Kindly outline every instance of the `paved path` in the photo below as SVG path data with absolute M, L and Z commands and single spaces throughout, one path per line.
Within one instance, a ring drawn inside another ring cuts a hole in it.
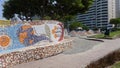
M 66 54 L 75 54 L 79 53 L 84 52 L 92 48 L 98 44 L 101 43 L 101 42 L 89 40 L 87 40 L 83 38 L 84 39 L 81 38 L 73 37 L 74 41 L 73 42 L 73 48 L 68 50 L 63 53 Z
M 67 51 L 61 54 L 51 57 L 36 61 L 31 62 L 18 65 L 13 68 L 83 68 L 88 64 L 93 61 L 95 61 L 103 57 L 109 53 L 120 48 L 120 39 L 112 40 L 105 40 L 105 42 L 103 43 L 98 44 L 100 43 L 95 41 L 90 41 L 76 38 L 74 39 L 78 40 L 73 42 L 75 42 L 74 45 L 73 49 Z M 85 46 L 80 45 L 82 44 Z M 94 43 L 91 43 L 92 42 Z

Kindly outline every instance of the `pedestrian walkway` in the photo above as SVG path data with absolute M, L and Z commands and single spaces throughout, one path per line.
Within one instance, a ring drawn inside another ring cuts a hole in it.
M 104 40 L 106 41 L 98 44 L 93 44 L 92 43 L 93 47 L 91 47 L 83 51 L 81 51 L 77 50 L 80 52 L 75 53 L 77 52 L 70 53 L 70 51 L 68 51 L 58 55 L 51 57 L 43 59 L 36 61 L 31 62 L 18 65 L 17 65 L 12 68 L 84 68 L 93 61 L 97 61 L 98 59 L 102 58 L 106 55 L 116 50 L 120 49 L 120 39 L 117 39 L 113 40 Z M 75 42 L 76 45 L 73 46 L 81 45 L 80 42 L 79 44 L 77 40 L 77 43 Z M 91 44 L 91 41 L 90 43 L 86 42 L 88 43 L 86 44 Z M 81 48 L 77 48 L 75 49 L 80 49 Z M 71 51 L 72 52 L 72 49 Z

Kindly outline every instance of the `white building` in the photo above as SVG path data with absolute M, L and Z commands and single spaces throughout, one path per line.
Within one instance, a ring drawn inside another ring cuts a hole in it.
M 101 28 L 108 26 L 107 25 L 110 21 L 110 19 L 115 18 L 116 18 L 120 17 L 120 0 L 94 0 L 94 2 L 92 6 L 90 7 L 89 11 L 88 11 L 84 14 L 78 14 L 77 19 L 79 21 L 84 22 L 82 23 L 86 25 L 90 28 L 98 27 Z

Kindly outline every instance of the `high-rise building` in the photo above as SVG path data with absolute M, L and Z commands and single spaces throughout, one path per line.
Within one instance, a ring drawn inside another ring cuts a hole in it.
M 110 19 L 120 17 L 120 0 L 94 0 L 94 3 L 93 4 L 88 11 L 84 14 L 78 14 L 77 19 L 77 20 L 82 22 L 84 24 L 90 28 L 99 27 L 97 28 L 102 28 L 107 26 L 110 21 Z

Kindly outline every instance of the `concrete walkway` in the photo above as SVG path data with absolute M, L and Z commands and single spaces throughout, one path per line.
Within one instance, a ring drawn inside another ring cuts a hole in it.
M 120 39 L 115 39 L 117 40 L 105 40 L 105 42 L 101 43 L 98 44 L 96 41 L 97 44 L 92 44 L 93 46 L 86 49 L 81 50 L 80 51 L 78 47 L 76 45 L 77 49 L 76 47 L 75 50 L 76 50 L 78 51 L 74 51 L 74 48 L 73 46 L 73 50 L 69 50 L 61 54 L 51 57 L 36 61 L 31 62 L 18 65 L 17 65 L 12 68 L 86 68 L 84 67 L 90 63 L 90 62 L 95 61 L 114 51 L 120 49 Z M 77 41 L 75 41 L 75 44 L 78 45 L 82 45 Z M 90 45 L 92 43 L 90 42 L 91 43 L 86 42 L 86 43 Z M 83 48 L 81 47 L 80 47 L 81 49 Z M 72 52 L 74 53 L 69 53 Z M 77 37 L 76 39 L 78 39 Z

